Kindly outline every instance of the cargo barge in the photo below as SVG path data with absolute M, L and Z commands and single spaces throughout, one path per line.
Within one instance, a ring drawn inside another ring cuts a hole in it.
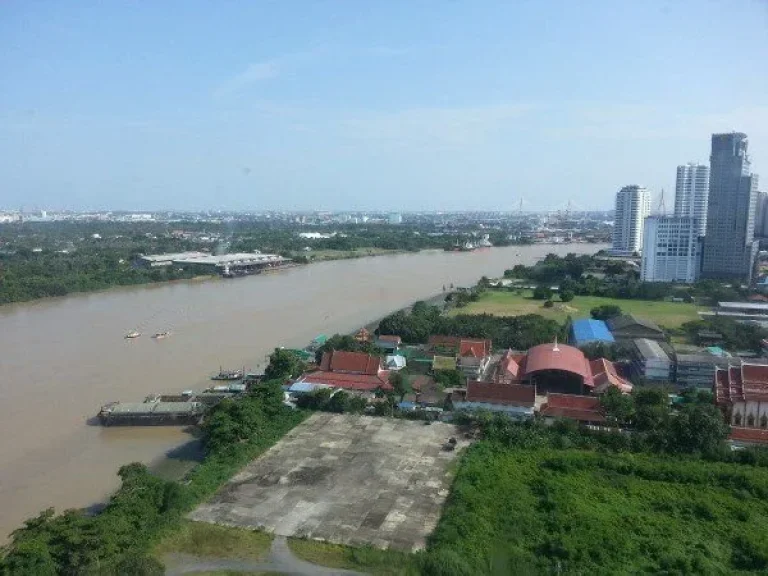
M 143 402 L 112 402 L 103 406 L 98 414 L 99 421 L 103 426 L 122 425 L 140 425 L 144 426 L 159 425 L 197 425 L 201 423 L 206 407 L 204 403 L 191 400 L 182 396 L 171 397 L 163 396 L 150 396 Z

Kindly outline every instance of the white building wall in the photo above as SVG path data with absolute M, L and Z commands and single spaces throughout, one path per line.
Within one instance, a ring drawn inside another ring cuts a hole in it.
M 613 236 L 613 253 L 628 254 L 641 251 L 643 243 L 643 229 L 646 217 L 650 215 L 650 192 L 645 188 L 634 184 L 623 188 L 616 194 L 615 217 Z
M 732 409 L 731 424 L 743 427 L 761 428 L 761 420 L 763 416 L 768 417 L 768 402 L 761 402 L 750 401 L 746 402 L 735 402 Z M 737 414 L 741 414 L 741 423 L 737 425 Z M 754 422 L 750 425 L 749 418 L 751 414 L 754 418 Z
M 645 221 L 641 269 L 641 280 L 645 282 L 675 282 L 694 283 L 699 276 L 701 256 L 701 242 L 699 238 L 699 224 L 696 219 L 688 216 L 652 216 Z
M 689 163 L 689 164 L 677 166 L 675 204 L 674 216 L 689 216 L 696 219 L 696 229 L 699 236 L 705 236 L 707 219 L 709 186 L 709 166 L 701 164 Z

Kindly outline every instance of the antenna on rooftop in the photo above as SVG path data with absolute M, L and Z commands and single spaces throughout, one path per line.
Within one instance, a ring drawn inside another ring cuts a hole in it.
M 663 216 L 666 215 L 666 209 L 664 195 L 664 190 L 662 187 L 659 203 L 657 210 L 657 215 Z

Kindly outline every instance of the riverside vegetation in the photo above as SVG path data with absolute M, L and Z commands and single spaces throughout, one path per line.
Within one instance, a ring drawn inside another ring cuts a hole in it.
M 131 575 L 151 575 L 164 573 L 163 566 L 150 554 L 150 550 L 162 537 L 182 528 L 183 515 L 209 496 L 243 466 L 271 446 L 288 431 L 304 419 L 306 413 L 285 407 L 279 382 L 267 382 L 246 398 L 236 402 L 225 400 L 213 409 L 202 428 L 206 455 L 204 461 L 182 482 L 166 481 L 152 475 L 144 465 L 136 463 L 123 466 L 118 473 L 123 483 L 99 514 L 91 515 L 79 510 L 71 510 L 57 516 L 53 510 L 46 510 L 15 531 L 0 560 L 0 574 L 42 576 L 58 574 Z
M 602 398 L 613 431 L 590 431 L 564 421 L 549 427 L 537 422 L 519 423 L 491 414 L 458 415 L 458 423 L 476 428 L 481 438 L 462 458 L 442 517 L 424 552 L 413 554 L 295 544 L 312 559 L 383 574 L 422 574 L 428 576 L 462 576 L 503 573 L 538 574 L 606 574 L 639 573 L 679 574 L 758 573 L 768 568 L 768 452 L 755 449 L 731 452 L 723 442 L 728 430 L 707 393 L 685 393 L 682 404 L 670 409 L 665 390 L 644 389 L 627 396 L 610 392 Z M 207 458 L 181 483 L 160 480 L 138 463 L 121 468 L 122 485 L 101 513 L 92 516 L 73 510 L 57 516 L 47 510 L 16 531 L 0 562 L 0 573 L 17 575 L 88 574 L 162 575 L 163 567 L 150 552 L 165 537 L 174 542 L 177 534 L 189 529 L 182 516 L 211 494 L 245 464 L 262 453 L 309 413 L 284 407 L 278 379 L 259 386 L 243 400 L 222 402 L 212 411 L 203 429 Z M 620 426 L 633 432 L 618 432 Z

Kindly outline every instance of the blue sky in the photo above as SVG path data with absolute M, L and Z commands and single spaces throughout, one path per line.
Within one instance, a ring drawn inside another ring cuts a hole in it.
M 288 1 L 43 2 L 8 0 L 0 4 L 0 208 L 98 209 L 513 209 L 522 198 L 526 210 L 563 207 L 608 208 L 622 184 L 646 184 L 656 198 L 663 187 L 669 206 L 673 205 L 675 165 L 689 161 L 707 162 L 711 132 L 736 130 L 748 133 L 754 171 L 766 174 L 761 189 L 768 189 L 768 3 L 762 0 L 584 1 Z

